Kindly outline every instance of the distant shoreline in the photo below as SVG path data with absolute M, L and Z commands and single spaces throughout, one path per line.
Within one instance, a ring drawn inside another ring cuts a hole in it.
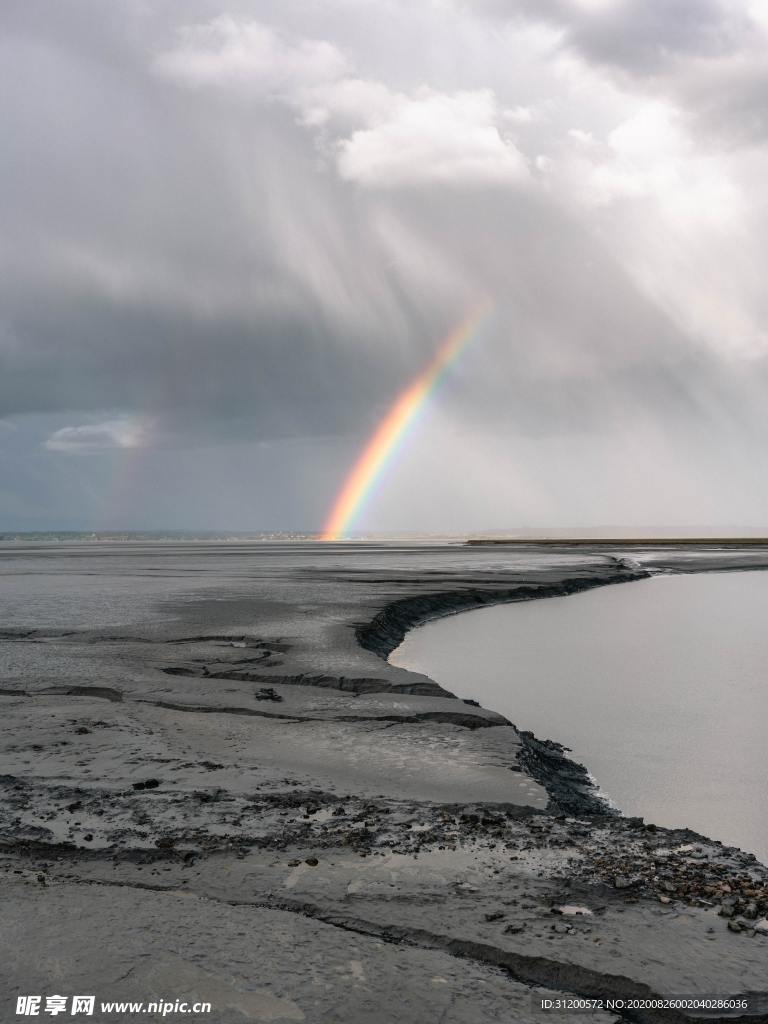
M 579 538 L 544 538 L 470 538 L 465 542 L 467 546 L 488 546 L 499 545 L 568 547 L 572 546 L 647 547 L 682 547 L 689 546 L 712 547 L 768 547 L 768 537 L 682 538 L 593 538 L 589 537 Z

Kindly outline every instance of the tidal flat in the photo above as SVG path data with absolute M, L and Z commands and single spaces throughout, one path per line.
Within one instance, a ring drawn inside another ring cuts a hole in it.
M 585 768 L 570 760 L 555 735 L 538 735 L 473 701 L 472 677 L 456 695 L 385 660 L 411 628 L 435 617 L 496 603 L 529 600 L 634 582 L 656 569 L 683 572 L 768 568 L 767 549 L 665 548 L 636 561 L 631 549 L 396 544 L 136 543 L 13 543 L 0 547 L 0 815 L 0 908 L 5 942 L 0 972 L 4 1019 L 12 1017 L 17 995 L 32 992 L 95 992 L 98 1000 L 192 998 L 213 1002 L 214 1014 L 184 1020 L 337 1022 L 343 1024 L 438 1021 L 455 1024 L 553 1019 L 539 1008 L 542 998 L 625 1000 L 621 1013 L 599 1008 L 593 1016 L 604 1021 L 768 1020 L 768 870 L 754 856 L 689 831 L 621 816 L 599 797 Z M 659 1005 L 659 996 L 747 996 L 749 1009 L 682 1010 Z M 556 1020 L 582 1020 L 582 1013 L 565 1009 Z

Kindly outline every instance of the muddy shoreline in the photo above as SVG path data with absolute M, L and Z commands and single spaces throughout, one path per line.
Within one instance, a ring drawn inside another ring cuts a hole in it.
M 446 592 L 402 599 L 387 606 L 369 622 L 358 627 L 355 632 L 359 644 L 385 660 L 402 642 L 409 631 L 435 619 L 493 605 L 568 596 L 599 587 L 619 584 L 650 577 L 649 571 L 639 570 L 584 579 L 564 580 L 560 583 L 537 588 L 523 586 L 503 591 L 468 591 Z M 530 731 L 519 728 L 511 722 L 522 740 L 517 762 L 548 791 L 550 800 L 548 809 L 553 813 L 600 815 L 615 815 L 620 814 L 599 793 L 586 766 L 568 757 L 568 749 L 553 739 L 539 739 Z

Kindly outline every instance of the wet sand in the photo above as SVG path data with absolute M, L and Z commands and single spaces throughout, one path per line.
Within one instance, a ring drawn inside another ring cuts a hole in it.
M 611 814 L 558 745 L 521 732 L 493 711 L 473 706 L 471 679 L 458 697 L 383 660 L 410 627 L 431 617 L 500 601 L 525 600 L 625 582 L 644 576 L 624 551 L 396 546 L 127 544 L 0 549 L 0 672 L 2 808 L 0 910 L 8 952 L 0 965 L 1 990 L 12 1015 L 16 993 L 94 991 L 100 999 L 198 996 L 213 1001 L 216 1021 L 473 1022 L 552 1019 L 535 1007 L 537 998 L 765 993 L 768 962 L 768 873 L 754 858 L 688 832 L 663 830 Z M 768 566 L 767 551 L 663 550 L 655 561 L 681 571 Z M 679 1010 L 624 1007 L 621 1020 L 681 1021 Z M 571 905 L 590 913 L 562 914 Z

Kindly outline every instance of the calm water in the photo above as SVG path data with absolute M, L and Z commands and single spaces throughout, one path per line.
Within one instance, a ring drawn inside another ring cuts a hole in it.
M 396 664 L 426 673 L 459 696 L 472 697 L 507 716 L 515 725 L 567 744 L 592 773 L 605 794 L 623 811 L 666 826 L 687 826 L 768 859 L 768 571 L 658 577 L 572 596 L 478 610 L 431 623 L 411 633 L 390 659 Z

